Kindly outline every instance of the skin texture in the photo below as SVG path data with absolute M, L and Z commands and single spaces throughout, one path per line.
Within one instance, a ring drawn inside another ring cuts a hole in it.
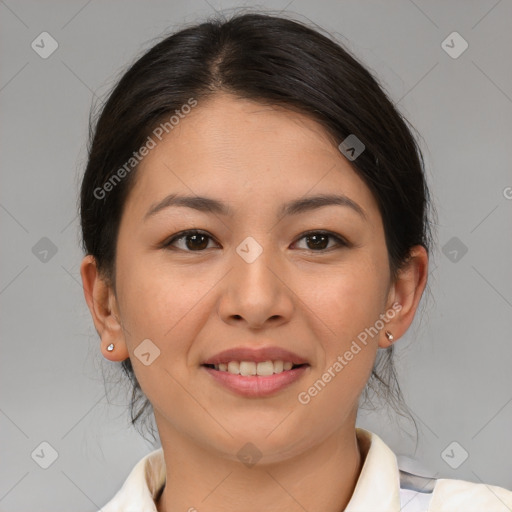
M 308 510 L 339 511 L 348 503 L 363 463 L 355 432 L 358 399 L 369 377 L 378 348 L 387 348 L 386 328 L 398 340 L 411 324 L 426 283 L 428 262 L 426 250 L 420 246 L 412 247 L 410 260 L 392 283 L 382 221 L 374 196 L 317 122 L 301 114 L 220 93 L 199 104 L 141 161 L 135 185 L 123 210 L 117 245 L 115 292 L 99 277 L 93 256 L 84 257 L 81 267 L 84 292 L 101 344 L 102 355 L 113 362 L 130 358 L 141 387 L 153 406 L 166 461 L 167 484 L 157 505 L 159 512 L 196 508 L 200 511 Z M 299 380 L 270 398 L 244 398 L 220 386 L 200 365 L 208 358 L 225 349 L 242 346 L 258 347 L 279 346 L 306 358 L 310 366 Z M 306 406 L 298 401 L 298 394 L 308 389 L 351 345 L 357 335 L 374 324 L 396 302 L 402 308 Z M 225 202 L 233 211 L 233 217 L 170 206 L 144 221 L 147 210 L 170 193 L 206 196 Z M 347 206 L 332 205 L 295 215 L 280 218 L 277 211 L 283 202 L 323 193 L 345 194 L 364 210 L 366 219 Z M 247 263 L 235 250 L 248 235 L 254 238 L 264 251 L 253 263 Z M 147 367 L 133 354 L 139 343 L 148 338 L 160 349 L 160 355 Z M 348 241 L 348 246 L 338 245 L 336 238 L 328 238 L 320 250 L 303 235 L 309 230 L 328 230 Z M 212 237 L 201 242 L 182 239 L 168 248 L 160 246 L 173 235 L 188 229 L 200 229 Z M 240 462 L 236 453 L 249 441 L 263 454 L 257 464 L 249 468 Z M 105 350 L 110 343 L 116 344 L 113 352 Z

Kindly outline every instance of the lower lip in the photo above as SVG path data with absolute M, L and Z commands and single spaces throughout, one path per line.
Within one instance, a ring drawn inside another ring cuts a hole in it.
M 267 376 L 243 376 L 230 373 L 226 371 L 221 371 L 203 366 L 202 368 L 208 372 L 216 381 L 237 394 L 247 397 L 264 397 L 273 395 L 295 382 L 302 377 L 310 366 L 304 365 L 291 370 L 287 370 L 280 373 Z

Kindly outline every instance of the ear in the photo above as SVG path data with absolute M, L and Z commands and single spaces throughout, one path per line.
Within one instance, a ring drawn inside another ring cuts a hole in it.
M 95 327 L 101 339 L 101 350 L 104 357 L 112 361 L 123 361 L 129 357 L 123 332 L 121 325 L 117 302 L 113 289 L 99 274 L 95 259 L 92 255 L 88 255 L 83 258 L 80 269 L 85 299 L 92 316 Z M 115 345 L 113 351 L 108 351 L 107 348 L 111 343 Z
M 410 255 L 405 265 L 401 268 L 395 281 L 391 286 L 388 296 L 387 311 L 394 311 L 395 315 L 390 320 L 382 330 L 379 339 L 379 348 L 387 348 L 398 339 L 405 334 L 412 322 L 427 282 L 428 272 L 428 254 L 424 246 L 418 245 L 411 248 Z M 385 334 L 386 330 L 392 334 L 393 339 L 389 340 Z

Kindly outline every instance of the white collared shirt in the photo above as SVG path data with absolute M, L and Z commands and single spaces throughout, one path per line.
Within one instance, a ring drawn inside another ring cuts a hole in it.
M 420 486 L 416 489 L 410 489 L 411 485 L 404 483 L 407 479 L 402 478 L 398 468 L 396 456 L 378 436 L 361 428 L 355 430 L 361 445 L 366 452 L 364 464 L 352 496 L 344 512 L 512 512 L 512 492 L 500 487 L 450 479 L 430 480 L 431 485 Z M 166 471 L 162 448 L 158 448 L 145 456 L 134 466 L 118 493 L 98 512 L 157 512 L 155 501 L 165 483 Z M 428 483 L 430 479 L 423 479 Z

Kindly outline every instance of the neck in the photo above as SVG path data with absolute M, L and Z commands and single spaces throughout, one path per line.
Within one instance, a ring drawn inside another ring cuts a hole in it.
M 292 458 L 265 465 L 258 463 L 249 468 L 238 461 L 228 460 L 220 455 L 199 447 L 188 438 L 175 431 L 159 429 L 166 466 L 166 486 L 156 504 L 158 512 L 170 512 L 178 510 L 194 512 L 232 511 L 243 512 L 262 510 L 270 512 L 317 510 L 325 512 L 340 512 L 348 503 L 353 492 L 364 461 L 356 436 L 355 425 L 340 429 L 318 444 Z

